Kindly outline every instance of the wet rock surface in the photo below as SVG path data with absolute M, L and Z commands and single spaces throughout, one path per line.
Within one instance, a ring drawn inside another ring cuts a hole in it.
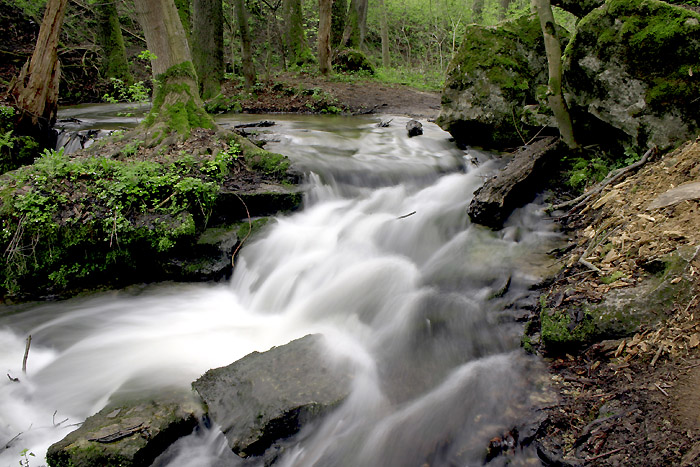
M 297 433 L 301 427 L 338 406 L 349 394 L 353 374 L 348 367 L 329 361 L 327 352 L 321 335 L 310 335 L 262 353 L 255 352 L 226 367 L 210 370 L 192 384 L 195 389 L 206 403 L 212 420 L 220 426 L 232 450 L 241 457 L 260 455 L 276 441 L 289 437 Z
M 50 447 L 47 453 L 47 461 L 50 467 L 92 467 L 116 465 L 123 466 L 147 466 L 169 446 L 181 437 L 189 435 L 196 426 L 203 413 L 201 402 L 189 391 L 163 391 L 150 397 L 127 395 L 117 396 L 101 411 L 87 419 L 81 427 Z

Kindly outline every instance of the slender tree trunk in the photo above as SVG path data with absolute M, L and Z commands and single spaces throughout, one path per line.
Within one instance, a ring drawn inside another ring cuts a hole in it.
M 175 5 L 177 9 L 186 37 L 189 42 L 191 31 L 192 31 L 191 16 L 190 0 L 174 0 Z
M 549 79 L 548 86 L 548 100 L 557 122 L 562 140 L 571 148 L 576 148 L 577 144 L 574 138 L 572 122 L 561 90 L 562 73 L 561 46 L 556 31 L 555 23 L 551 7 L 550 0 L 532 0 L 537 10 L 544 38 L 546 54 L 548 62 Z
M 119 79 L 127 84 L 131 84 L 133 80 L 126 57 L 126 53 L 118 15 L 114 0 L 103 0 L 102 2 L 95 5 L 97 16 L 97 39 L 103 51 L 102 73 L 105 77 Z
M 245 7 L 244 0 L 235 0 L 235 11 L 241 39 L 241 48 L 243 75 L 244 75 L 246 89 L 250 90 L 256 84 L 256 75 L 251 48 L 251 39 L 247 16 L 247 12 Z
M 148 48 L 156 57 L 151 62 L 153 75 L 157 83 L 154 95 L 152 110 L 141 125 L 147 129 L 147 144 L 152 146 L 158 144 L 169 134 L 176 132 L 183 138 L 188 136 L 191 129 L 196 127 L 213 128 L 215 123 L 204 110 L 199 94 L 197 79 L 184 29 L 173 0 L 135 0 L 134 4 L 143 29 Z
M 347 0 L 333 0 L 332 9 L 331 32 L 331 48 L 336 49 L 341 46 L 344 29 L 345 27 L 348 9 L 348 5 Z
M 318 41 L 318 51 L 319 69 L 322 74 L 327 75 L 331 69 L 331 33 L 333 0 L 319 0 L 319 18 Z
M 16 128 L 18 134 L 29 135 L 36 137 L 42 147 L 50 147 L 53 142 L 51 127 L 55 122 L 56 118 L 60 75 L 60 65 L 57 53 L 58 42 L 68 0 L 49 0 L 47 3 L 35 48 L 31 58 L 23 67 L 19 76 L 10 83 L 8 93 L 12 97 L 19 112 Z
M 380 22 L 380 30 L 382 50 L 382 66 L 386 68 L 390 67 L 389 41 L 388 32 L 387 10 L 384 4 L 384 0 L 379 0 L 378 4 L 379 8 Z
M 223 21 L 222 0 L 194 0 L 193 7 L 193 31 L 191 38 L 193 63 L 199 80 L 201 98 L 206 100 L 219 94 L 224 72 Z
M 506 17 L 509 6 L 512 2 L 512 0 L 500 0 L 500 7 L 501 7 L 499 11 L 499 20 L 504 20 Z
M 289 60 L 292 65 L 302 66 L 313 61 L 313 57 L 306 41 L 306 36 L 304 27 L 301 0 L 284 0 L 283 5 L 283 17 L 285 22 L 284 33 L 284 37 L 285 47 L 289 56 Z
M 348 13 L 342 40 L 342 44 L 347 47 L 359 49 L 363 46 L 366 30 L 367 0 L 351 0 L 350 7 Z
M 474 0 L 472 7 L 472 23 L 481 23 L 483 18 L 483 14 L 484 2 L 486 0 Z

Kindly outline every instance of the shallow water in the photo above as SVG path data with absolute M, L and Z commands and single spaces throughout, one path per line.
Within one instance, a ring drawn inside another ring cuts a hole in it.
M 287 154 L 307 175 L 307 195 L 303 210 L 279 217 L 241 251 L 231 282 L 215 284 L 159 284 L 53 303 L 33 304 L 0 310 L 0 365 L 21 383 L 0 379 L 0 447 L 20 433 L 0 455 L 0 466 L 16 466 L 25 447 L 42 459 L 48 446 L 76 428 L 72 426 L 99 410 L 116 391 L 151 391 L 173 386 L 185 387 L 209 368 L 226 365 L 253 351 L 262 351 L 310 333 L 323 333 L 332 358 L 351 362 L 357 372 L 351 396 L 338 409 L 287 442 L 276 466 L 336 466 L 481 465 L 487 440 L 512 427 L 544 394 L 538 382 L 543 370 L 519 349 L 519 326 L 512 320 L 518 306 L 504 307 L 526 297 L 549 263 L 546 253 L 560 238 L 535 204 L 517 211 L 502 231 L 494 232 L 470 223 L 465 211 L 474 191 L 498 165 L 488 154 L 462 151 L 436 125 L 424 123 L 425 135 L 408 139 L 404 127 L 407 120 L 396 116 L 388 128 L 377 128 L 377 118 L 274 116 L 222 116 L 221 125 L 261 119 L 276 120 L 268 149 Z M 156 463 L 173 466 L 238 465 L 244 463 L 229 451 L 215 427 L 183 439 Z M 20 372 L 27 334 L 33 335 L 26 376 Z M 509 280 L 511 285 L 503 299 L 489 300 Z

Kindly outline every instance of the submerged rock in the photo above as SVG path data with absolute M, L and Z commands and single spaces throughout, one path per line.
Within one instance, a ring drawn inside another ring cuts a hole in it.
M 423 134 L 423 129 L 422 125 L 419 121 L 415 120 L 410 120 L 406 125 L 406 129 L 408 133 L 408 136 L 411 137 L 418 136 Z
M 201 403 L 189 392 L 175 391 L 169 392 L 165 391 L 151 397 L 132 398 L 128 397 L 110 402 L 104 409 L 89 418 L 77 429 L 49 448 L 47 454 L 47 464 L 52 467 L 147 466 L 170 445 L 180 438 L 191 434 L 203 413 Z
M 700 107 L 697 100 L 700 91 L 700 14 L 656 0 L 610 0 L 580 21 L 575 34 L 567 48 L 564 77 L 577 134 L 584 135 L 594 132 L 593 138 L 600 140 L 604 132 L 611 143 L 623 137 L 622 145 L 640 146 L 657 145 L 661 150 L 670 147 L 680 141 L 694 138 L 700 129 Z
M 226 367 L 210 370 L 192 384 L 207 404 L 211 418 L 220 426 L 234 452 L 240 456 L 260 455 L 276 441 L 294 435 L 305 424 L 338 406 L 349 394 L 352 374 L 347 367 L 335 364 L 326 357 L 328 353 L 319 335 L 310 335 L 262 353 L 255 352 Z

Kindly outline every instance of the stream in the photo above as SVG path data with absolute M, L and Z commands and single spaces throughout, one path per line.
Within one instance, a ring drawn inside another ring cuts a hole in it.
M 173 386 L 186 387 L 208 369 L 226 365 L 254 351 L 263 351 L 314 332 L 324 334 L 329 356 L 352 360 L 357 373 L 350 396 L 340 407 L 287 442 L 275 466 L 417 466 L 482 465 L 488 440 L 509 430 L 548 398 L 543 365 L 520 348 L 521 318 L 534 300 L 529 290 L 552 265 L 546 252 L 557 246 L 561 237 L 536 202 L 516 211 L 501 232 L 470 224 L 466 209 L 474 191 L 500 164 L 488 153 L 461 150 L 435 124 L 423 122 L 425 135 L 408 139 L 405 128 L 407 118 L 395 117 L 387 128 L 378 128 L 379 117 L 235 115 L 217 117 L 220 125 L 273 119 L 278 125 L 258 131 L 269 132 L 268 150 L 284 153 L 306 174 L 304 208 L 278 217 L 241 250 L 232 279 L 225 283 L 143 285 L 57 302 L 0 307 L 0 369 L 21 381 L 0 378 L 0 467 L 18 465 L 23 448 L 34 454 L 29 465 L 42 465 L 47 448 L 104 405 L 116 391 L 152 391 Z M 262 460 L 243 461 L 229 450 L 215 425 L 180 440 L 154 463 L 159 466 L 217 466 L 262 465 Z M 113 111 L 97 106 L 102 116 L 74 110 L 62 113 L 100 127 L 99 118 L 111 121 Z M 527 450 L 507 458 L 514 465 L 538 465 L 536 454 Z M 21 373 L 26 336 L 33 336 L 25 374 Z

